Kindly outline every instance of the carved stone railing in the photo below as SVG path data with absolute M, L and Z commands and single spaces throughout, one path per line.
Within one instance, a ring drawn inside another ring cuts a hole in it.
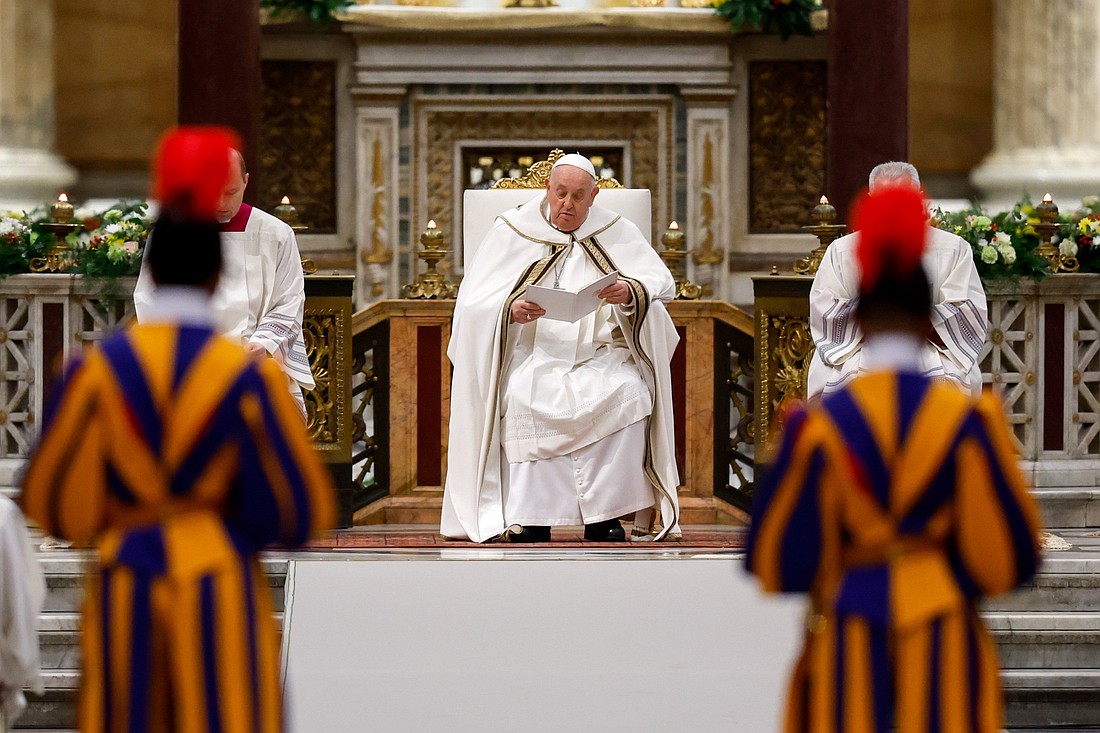
M 19 472 L 37 436 L 45 401 L 66 360 L 132 319 L 134 277 L 102 282 L 65 274 L 12 275 L 0 281 L 0 487 L 14 494 Z M 317 449 L 331 469 L 341 493 L 342 525 L 350 524 L 351 490 L 350 482 L 351 448 L 350 380 L 351 372 L 351 276 L 307 276 L 304 329 L 307 351 L 318 386 L 305 395 L 309 420 L 307 427 Z
M 1001 392 L 1016 447 L 1030 472 L 1033 486 L 1094 486 L 1095 461 L 1100 455 L 1100 275 L 1058 274 L 1040 282 L 996 283 L 987 286 L 989 335 L 980 359 L 983 382 Z M 757 436 L 763 451 L 773 430 L 777 406 L 783 399 L 804 397 L 806 372 L 813 347 L 808 328 L 808 299 L 811 277 L 774 276 L 755 278 L 756 354 L 761 376 L 757 386 Z
M 450 366 L 446 356 L 454 300 L 389 300 L 379 302 L 354 316 L 354 362 L 358 369 L 353 388 L 357 430 L 355 448 L 355 523 L 438 523 L 446 467 L 446 451 L 450 413 Z M 752 341 L 750 316 L 726 303 L 713 301 L 677 301 L 668 305 L 681 340 L 672 362 L 672 370 L 677 462 L 681 478 L 680 499 L 684 523 L 714 523 L 725 518 L 743 519 L 752 488 L 753 473 L 752 390 Z
M 37 435 L 46 397 L 69 356 L 100 340 L 133 315 L 133 306 L 129 297 L 134 285 L 133 279 L 121 279 L 106 289 L 102 283 L 62 274 L 9 275 L 0 282 L 0 486 L 12 488 Z

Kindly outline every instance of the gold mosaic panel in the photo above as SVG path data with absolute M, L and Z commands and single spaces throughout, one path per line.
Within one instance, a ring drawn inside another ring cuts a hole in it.
M 826 190 L 826 97 L 827 87 L 826 64 L 822 61 L 754 61 L 749 66 L 750 148 L 750 231 L 754 233 L 798 232 L 801 226 L 811 224 L 809 216 L 811 206 Z
M 312 233 L 330 233 L 336 231 L 336 63 L 332 61 L 305 61 L 265 60 L 262 64 L 262 86 L 260 152 L 260 191 L 258 199 L 262 207 L 270 210 L 284 195 L 289 196 Z
M 426 175 L 426 200 L 417 201 L 413 211 L 435 219 L 445 231 L 455 231 L 454 184 L 465 176 L 455 175 L 456 146 L 460 141 L 501 140 L 531 141 L 536 140 L 559 141 L 580 137 L 590 141 L 627 142 L 631 155 L 631 177 L 621 182 L 627 187 L 651 189 L 654 197 L 653 231 L 660 231 L 660 202 L 668 200 L 673 183 L 670 169 L 673 114 L 672 100 L 654 100 L 628 107 L 600 106 L 594 99 L 589 105 L 561 103 L 558 107 L 531 109 L 513 100 L 505 107 L 496 109 L 485 107 L 431 109 L 430 105 L 439 103 L 438 99 L 425 98 L 415 111 L 414 120 L 418 127 L 413 138 L 424 145 L 423 169 L 415 172 L 418 177 Z M 663 158 L 661 145 L 667 146 Z M 418 184 L 413 191 L 422 190 Z

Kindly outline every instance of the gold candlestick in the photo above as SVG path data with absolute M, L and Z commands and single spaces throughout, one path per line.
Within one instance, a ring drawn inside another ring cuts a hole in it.
M 835 208 L 829 202 L 826 196 L 822 195 L 817 205 L 812 209 L 811 214 L 814 225 L 802 226 L 803 230 L 816 236 L 819 241 L 819 246 L 813 250 L 806 256 L 796 261 L 792 268 L 795 273 L 814 276 L 817 272 L 823 257 L 829 245 L 843 233 L 845 226 L 835 223 L 837 213 Z
M 443 231 L 437 227 L 434 220 L 430 220 L 426 228 L 420 235 L 421 250 L 417 252 L 417 257 L 425 262 L 427 269 L 417 277 L 415 282 L 403 286 L 402 292 L 405 299 L 453 299 L 456 295 L 458 287 L 447 281 L 445 277 L 436 270 L 437 263 L 450 251 L 445 248 Z
M 664 248 L 659 255 L 673 275 L 676 286 L 676 299 L 698 299 L 702 293 L 702 287 L 688 281 L 685 276 L 680 276 L 680 264 L 688 254 L 684 248 L 685 235 L 679 228 L 677 222 L 673 221 L 661 238 Z
M 67 235 L 80 229 L 82 225 L 73 221 L 74 209 L 65 193 L 61 193 L 56 201 L 50 207 L 50 220 L 42 223 L 41 227 L 54 236 L 54 243 L 44 256 L 31 258 L 28 264 L 29 269 L 34 273 L 57 272 L 71 269 L 75 264 L 74 254 L 66 240 Z
M 1032 225 L 1040 238 L 1040 244 L 1035 253 L 1048 261 L 1052 272 L 1056 273 L 1060 271 L 1073 272 L 1079 270 L 1079 263 L 1076 257 L 1062 255 L 1058 246 L 1053 245 L 1053 236 L 1059 228 L 1058 220 L 1059 210 L 1049 192 L 1044 195 L 1041 203 L 1035 207 L 1034 212 L 1040 223 Z

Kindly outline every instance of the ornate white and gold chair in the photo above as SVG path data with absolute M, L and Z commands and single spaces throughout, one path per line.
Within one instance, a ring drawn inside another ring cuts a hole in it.
M 472 261 L 477 248 L 493 225 L 498 215 L 527 202 L 536 196 L 538 189 L 545 189 L 553 163 L 563 154 L 562 150 L 554 149 L 546 160 L 538 162 L 531 166 L 527 175 L 520 178 L 506 178 L 499 181 L 490 189 L 464 191 L 462 221 L 462 261 L 464 265 Z M 652 221 L 651 216 L 652 196 L 649 189 L 627 189 L 614 179 L 598 179 L 597 186 L 601 189 L 594 203 L 619 214 L 637 225 L 645 237 L 647 242 L 652 243 Z

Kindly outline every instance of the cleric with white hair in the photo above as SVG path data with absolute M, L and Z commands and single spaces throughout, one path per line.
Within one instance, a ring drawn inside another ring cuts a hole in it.
M 920 356 L 920 369 L 925 375 L 941 378 L 976 396 L 981 391 L 982 379 L 978 362 L 988 331 L 986 298 L 969 243 L 954 234 L 929 226 L 922 264 L 932 289 L 932 328 Z M 838 239 L 829 246 L 814 279 L 810 295 L 810 330 L 816 349 L 811 359 L 807 381 L 807 396 L 836 391 L 862 372 L 872 367 L 863 352 L 863 336 L 854 316 L 858 298 L 860 273 L 855 251 L 858 234 L 854 233 Z M 886 185 L 909 185 L 919 189 L 920 183 L 917 168 L 906 162 L 888 162 L 876 166 L 869 175 L 869 187 L 872 192 Z
M 676 295 L 671 273 L 634 223 L 594 203 L 598 192 L 594 165 L 581 154 L 568 154 L 555 161 L 545 191 L 499 216 L 468 266 L 457 298 L 448 353 L 453 366 L 447 472 L 441 526 L 443 536 L 482 542 L 500 538 L 516 542 L 550 541 L 552 527 L 584 524 L 586 540 L 615 541 L 626 539 L 619 517 L 634 515 L 634 536 L 661 538 L 679 533 L 669 362 L 678 338 L 664 304 Z M 618 280 L 598 293 L 605 304 L 577 321 L 553 320 L 541 306 L 525 298 L 530 284 L 576 291 L 610 273 L 618 273 Z

